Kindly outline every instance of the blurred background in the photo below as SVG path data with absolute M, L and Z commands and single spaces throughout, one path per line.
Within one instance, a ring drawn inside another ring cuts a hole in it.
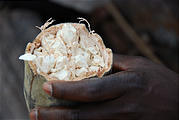
M 23 54 L 27 43 L 32 41 L 40 31 L 34 26 L 41 26 L 51 17 L 56 20 L 53 24 L 56 24 L 66 22 L 78 22 L 77 17 L 82 17 L 87 19 L 91 25 L 91 29 L 98 33 L 103 38 L 105 45 L 113 50 L 113 52 L 126 55 L 131 55 L 144 56 L 155 62 L 163 64 L 175 72 L 179 73 L 178 62 L 179 19 L 178 12 L 177 0 L 112 0 L 52 0 L 50 1 L 0 1 L 0 120 L 28 120 L 28 113 L 23 94 L 23 79 L 24 75 L 23 70 L 24 70 L 23 61 L 18 60 L 18 57 Z

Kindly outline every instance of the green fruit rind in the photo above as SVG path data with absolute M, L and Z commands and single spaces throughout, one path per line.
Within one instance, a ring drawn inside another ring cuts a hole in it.
M 29 112 L 34 108 L 38 107 L 42 107 L 57 106 L 73 106 L 79 104 L 76 102 L 69 101 L 63 100 L 59 100 L 55 98 L 50 96 L 51 95 L 46 94 L 42 88 L 43 83 L 48 81 L 46 79 L 46 78 L 41 75 L 34 75 L 34 74 L 27 61 L 24 62 L 25 66 L 24 73 L 25 71 L 24 80 L 24 95 L 27 106 Z

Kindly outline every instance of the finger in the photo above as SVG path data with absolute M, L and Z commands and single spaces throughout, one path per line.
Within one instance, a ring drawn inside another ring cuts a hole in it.
M 142 83 L 139 76 L 136 73 L 132 72 L 128 72 L 125 71 L 117 73 L 102 77 L 103 78 L 95 78 L 87 79 L 79 81 L 54 81 L 48 82 L 43 85 L 43 88 L 46 92 L 54 97 L 61 99 L 76 101 L 81 102 L 86 102 L 101 101 L 118 97 L 123 94 L 127 91 L 129 91 L 132 89 L 140 88 L 142 85 Z
M 30 113 L 30 115 L 29 115 L 31 120 L 79 120 L 78 117 L 78 111 L 74 109 L 68 109 L 56 107 L 43 107 L 45 108 L 40 108 L 32 110 Z
M 152 61 L 149 60 L 144 57 L 138 56 L 129 56 L 117 54 L 113 54 L 113 69 L 120 71 L 136 70 L 138 68 L 142 68 L 150 66 L 153 64 Z
M 116 70 L 120 71 L 120 70 L 124 71 L 130 68 L 130 63 L 133 58 L 134 60 L 134 57 L 132 56 L 121 55 L 117 54 L 113 54 L 113 68 Z
M 84 120 L 109 119 L 119 119 L 124 120 L 122 119 L 128 120 L 129 118 L 131 119 L 135 117 L 136 117 L 137 109 L 138 105 L 133 103 L 129 103 L 122 100 L 118 101 L 118 99 L 114 100 L 105 102 L 88 104 L 84 105 L 74 109 L 57 107 L 45 107 L 36 109 L 31 112 L 30 115 L 31 120 Z

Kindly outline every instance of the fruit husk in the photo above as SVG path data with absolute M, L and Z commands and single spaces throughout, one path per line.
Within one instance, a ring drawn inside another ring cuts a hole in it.
M 59 106 L 75 106 L 83 103 L 64 100 L 61 99 L 61 100 L 54 98 L 45 93 L 43 89 L 42 88 L 43 83 L 48 81 L 51 80 L 55 80 L 53 77 L 53 79 L 51 78 L 47 75 L 43 75 L 43 76 L 37 73 L 36 69 L 37 69 L 35 65 L 32 62 L 28 61 L 24 61 L 25 66 L 24 73 L 24 93 L 25 99 L 29 113 L 33 108 L 40 107 Z M 61 28 L 61 25 L 53 26 L 47 29 L 45 28 L 49 25 L 54 21 L 50 19 L 43 25 L 44 26 L 38 27 L 41 31 L 41 33 L 37 36 L 33 42 L 34 44 L 38 43 L 36 44 L 40 43 L 40 37 L 46 32 L 50 32 L 51 30 L 52 34 L 57 29 Z M 103 70 L 104 71 L 97 73 L 98 77 L 102 77 L 104 74 L 109 73 L 106 71 L 109 71 L 111 67 L 112 61 L 112 51 L 106 47 L 106 51 L 109 56 L 108 68 Z M 91 34 L 95 36 L 100 40 L 99 43 L 102 47 L 103 50 L 105 47 L 103 43 L 102 38 L 98 35 L 94 33 L 90 30 L 90 36 Z M 31 49 L 32 45 L 33 44 L 29 43 L 26 48 L 26 52 L 29 53 L 29 52 L 32 53 Z M 82 29 L 83 29 L 87 32 L 88 32 L 85 26 L 83 26 Z M 84 78 L 79 78 L 73 81 L 81 80 Z M 91 75 L 91 77 L 96 77 L 93 75 Z M 90 28 L 90 26 L 88 27 Z M 89 75 L 88 77 L 90 77 Z
M 24 61 L 25 66 L 24 73 L 25 73 L 24 78 L 24 93 L 25 99 L 29 113 L 33 108 L 39 107 L 43 107 L 58 106 L 74 106 L 78 104 L 77 102 L 68 101 L 64 100 L 60 100 L 53 97 L 44 92 L 44 90 L 42 88 L 43 83 L 48 81 L 41 75 L 37 74 L 35 75 L 30 67 L 28 62 L 26 61 Z

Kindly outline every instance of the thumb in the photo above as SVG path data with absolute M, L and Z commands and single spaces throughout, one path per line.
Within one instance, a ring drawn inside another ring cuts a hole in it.
M 132 89 L 140 88 L 142 84 L 140 83 L 142 83 L 137 74 L 133 72 L 123 71 L 124 72 L 120 72 L 99 78 L 95 78 L 87 79 L 79 81 L 54 81 L 48 82 L 43 85 L 43 88 L 47 93 L 51 93 L 50 95 L 59 99 L 63 99 L 72 101 L 85 102 L 90 102 L 101 101 L 118 97 L 124 93 L 125 92 Z M 46 86 L 51 86 L 51 92 L 47 92 L 48 91 Z

